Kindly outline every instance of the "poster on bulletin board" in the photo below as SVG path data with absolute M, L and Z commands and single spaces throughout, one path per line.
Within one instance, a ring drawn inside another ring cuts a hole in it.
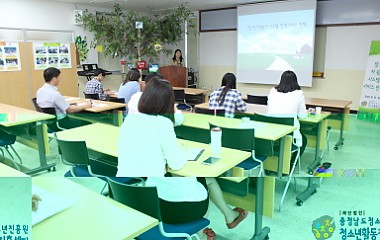
M 54 43 L 48 42 L 50 43 L 33 43 L 34 62 L 36 70 L 45 69 L 48 67 L 65 68 L 71 68 L 71 64 L 70 43 Z
M 19 45 L 18 43 L 6 42 L 0 42 L 0 71 L 17 71 L 21 70 L 20 53 L 19 49 Z
M 358 119 L 365 120 L 373 122 L 380 122 L 380 41 L 372 41 L 370 47 L 369 56 L 365 73 L 361 96 L 360 101 L 358 115 Z

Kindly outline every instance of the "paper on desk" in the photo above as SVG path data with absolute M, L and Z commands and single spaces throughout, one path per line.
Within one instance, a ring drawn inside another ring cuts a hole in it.
M 77 106 L 83 106 L 87 104 L 86 102 L 81 102 L 83 103 L 77 103 Z
M 70 97 L 65 99 L 67 101 L 81 100 L 79 99 L 81 98 L 74 97 Z
M 32 192 L 33 194 L 37 194 L 41 199 L 38 210 L 36 212 L 32 212 L 32 226 L 37 224 L 42 221 L 68 208 L 74 204 L 75 202 L 74 200 L 67 197 L 55 193 L 49 192 L 46 190 L 37 186 L 32 185 Z
M 194 161 L 192 160 L 197 160 L 203 152 L 205 150 L 202 148 L 188 148 L 186 151 L 187 160 Z
M 94 103 L 93 102 L 92 107 L 106 107 L 107 105 L 108 104 L 100 103 Z

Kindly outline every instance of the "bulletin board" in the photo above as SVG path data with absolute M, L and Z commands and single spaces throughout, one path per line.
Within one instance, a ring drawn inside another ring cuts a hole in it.
M 18 43 L 19 47 L 21 67 L 20 70 L 8 71 L 0 71 L 0 102 L 2 103 L 11 105 L 19 107 L 31 109 L 31 102 L 29 90 L 30 89 L 30 85 L 28 81 L 28 72 L 26 52 L 26 43 L 20 42 Z
M 0 71 L 0 102 L 6 104 L 28 109 L 35 110 L 31 101 L 36 95 L 36 91 L 44 84 L 43 73 L 43 69 L 39 70 L 35 69 L 33 49 L 33 42 L 19 42 L 21 69 L 13 71 Z M 77 73 L 75 53 L 75 47 L 74 43 L 70 43 L 71 68 L 61 68 L 61 81 L 58 87 L 59 90 L 62 95 L 71 96 L 77 96 L 78 92 Z
M 70 46 L 71 64 L 71 68 L 60 68 L 61 73 L 60 77 L 60 81 L 58 89 L 61 94 L 65 96 L 77 96 L 78 94 L 77 70 L 76 65 L 75 44 L 71 42 Z M 33 44 L 32 42 L 27 42 L 27 58 L 29 70 L 30 74 L 29 73 L 31 84 L 31 95 L 30 99 L 36 97 L 36 92 L 45 82 L 43 78 L 43 69 L 35 69 L 34 60 L 35 62 Z

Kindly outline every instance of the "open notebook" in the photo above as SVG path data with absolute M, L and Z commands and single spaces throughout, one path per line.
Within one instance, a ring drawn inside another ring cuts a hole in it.
M 39 207 L 37 211 L 35 212 L 32 211 L 32 226 L 39 223 L 44 220 L 70 207 L 75 203 L 75 201 L 65 196 L 60 195 L 55 193 L 49 192 L 46 190 L 37 186 L 32 186 L 32 194 L 36 194 L 42 199 L 39 203 Z

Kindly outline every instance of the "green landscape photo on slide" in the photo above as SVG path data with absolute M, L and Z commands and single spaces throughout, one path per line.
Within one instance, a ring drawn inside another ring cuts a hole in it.
M 313 56 L 311 55 L 304 56 L 301 58 L 294 57 L 294 54 L 279 54 L 257 53 L 247 53 L 238 55 L 239 68 L 242 70 L 246 69 L 255 70 L 290 70 L 294 71 L 295 69 L 300 70 L 308 70 L 309 66 L 313 63 Z
M 238 31 L 238 56 L 237 54 L 238 69 L 243 70 L 259 70 L 282 71 L 286 70 L 299 71 L 308 71 L 312 68 L 313 62 L 314 32 L 315 22 L 314 18 L 315 14 L 315 10 L 301 10 L 297 11 L 255 14 L 239 16 Z

